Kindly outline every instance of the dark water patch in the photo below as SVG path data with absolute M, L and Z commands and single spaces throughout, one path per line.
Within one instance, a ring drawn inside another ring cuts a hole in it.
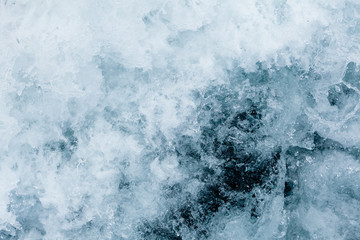
M 171 223 L 159 222 L 161 221 L 155 220 L 157 221 L 149 222 L 145 221 L 138 229 L 141 234 L 142 239 L 157 240 L 182 240 L 183 238 L 176 233 L 176 232 L 171 225 Z
M 74 129 L 70 127 L 70 123 L 67 122 L 62 124 L 62 132 L 63 138 L 57 141 L 51 141 L 44 144 L 43 148 L 46 154 L 47 151 L 54 152 L 59 152 L 64 160 L 70 160 L 76 151 L 78 147 L 78 138 L 76 137 Z
M 16 240 L 20 238 L 21 230 L 17 228 L 10 224 L 6 224 L 3 226 L 1 226 L 0 235 L 0 240 Z
M 264 116 L 262 104 L 248 98 L 240 99 L 237 92 L 223 87 L 217 87 L 205 91 L 199 104 L 197 120 L 201 130 L 197 136 L 179 135 L 174 144 L 179 165 L 183 171 L 187 172 L 190 179 L 196 179 L 202 186 L 196 194 L 185 193 L 181 184 L 170 185 L 164 192 L 164 197 L 170 201 L 177 198 L 177 204 L 172 204 L 169 211 L 161 217 L 151 221 L 147 221 L 138 229 L 144 239 L 182 239 L 184 232 L 191 235 L 198 239 L 205 239 L 210 236 L 210 223 L 216 215 L 239 209 L 244 211 L 249 208 L 251 216 L 256 219 L 261 216 L 261 208 L 257 206 L 263 200 L 258 200 L 256 194 L 254 200 L 249 201 L 247 198 L 252 194 L 253 190 L 259 188 L 269 194 L 276 185 L 279 171 L 278 166 L 282 151 L 280 147 L 261 148 L 257 149 L 257 145 L 265 138 L 261 130 L 264 125 L 262 121 Z M 268 81 L 266 76 L 260 81 Z M 255 74 L 249 77 L 259 76 Z
M 62 132 L 63 136 L 67 139 L 67 141 L 71 148 L 75 149 L 77 147 L 78 143 L 78 138 L 73 134 L 75 134 L 74 130 L 70 127 L 65 127 Z
M 284 197 L 287 197 L 291 195 L 293 191 L 294 187 L 294 182 L 292 181 L 287 181 L 285 182 L 284 193 Z
M 8 211 L 12 213 L 16 216 L 16 220 L 21 226 L 22 230 L 26 233 L 32 230 L 38 231 L 41 235 L 45 235 L 46 233 L 42 223 L 41 224 L 40 218 L 43 208 L 41 203 L 39 199 L 36 195 L 23 195 L 19 194 L 14 191 L 11 192 L 10 197 L 12 200 L 8 206 Z
M 330 87 L 330 88 L 328 92 L 328 100 L 331 106 L 336 106 L 340 109 L 344 108 L 348 101 L 350 101 L 354 98 L 357 97 L 357 94 L 355 90 L 347 87 L 345 84 L 341 83 Z
M 343 81 L 344 81 L 350 84 L 360 90 L 360 75 L 359 66 L 354 62 L 349 62 L 347 65 L 345 75 L 344 73 Z
M 281 116 L 272 113 L 267 101 L 270 85 L 275 84 L 277 88 L 283 88 L 289 82 L 283 83 L 277 80 L 284 78 L 306 88 L 306 82 L 320 80 L 321 76 L 311 69 L 307 72 L 295 66 L 280 68 L 265 68 L 262 64 L 258 64 L 255 72 L 249 73 L 239 68 L 229 74 L 230 82 L 235 87 L 223 85 L 211 87 L 195 94 L 197 106 L 196 124 L 199 126 L 197 134 L 191 135 L 180 134 L 174 141 L 175 151 L 180 167 L 188 176 L 187 180 L 195 180 L 199 185 L 198 193 L 190 193 L 185 191 L 185 184 L 171 185 L 164 192 L 164 198 L 171 202 L 169 209 L 165 214 L 152 221 L 148 221 L 139 231 L 151 239 L 184 239 L 190 234 L 195 239 L 207 239 L 211 234 L 211 222 L 220 215 L 229 214 L 234 211 L 245 212 L 255 223 L 261 218 L 267 201 L 264 195 L 283 194 L 285 201 L 285 209 L 292 211 L 300 200 L 299 172 L 306 163 L 306 159 L 324 151 L 341 151 L 359 155 L 357 148 L 348 148 L 336 141 L 323 137 L 317 131 L 313 132 L 308 119 L 305 115 L 298 117 L 295 126 L 296 139 L 303 142 L 297 146 L 281 147 L 277 139 L 271 138 L 268 128 Z M 328 99 L 330 104 L 336 106 L 342 106 L 348 96 L 352 95 L 353 91 L 341 85 L 330 89 Z M 304 89 L 304 101 L 308 101 L 310 107 L 316 105 L 316 101 L 311 93 L 311 89 Z M 253 93 L 241 95 L 238 86 L 246 82 L 250 83 Z M 287 231 L 288 237 L 303 230 L 295 227 Z M 284 161 L 286 165 L 285 179 L 280 172 Z M 340 86 L 341 93 L 333 91 L 337 91 Z

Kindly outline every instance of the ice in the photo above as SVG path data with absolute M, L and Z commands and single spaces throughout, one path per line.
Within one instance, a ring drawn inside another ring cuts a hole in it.
M 216 0 L 132 1 L 119 0 L 89 1 L 0 0 L 0 239 L 276 239 L 360 239 L 360 127 L 360 47 L 360 6 L 357 0 L 245 1 Z

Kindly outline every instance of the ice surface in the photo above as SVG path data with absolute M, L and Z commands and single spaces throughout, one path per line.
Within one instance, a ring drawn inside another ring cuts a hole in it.
M 253 1 L 209 0 L 141 1 L 106 0 L 52 1 L 0 0 L 0 239 L 183 239 L 337 239 L 360 239 L 360 5 L 356 0 Z

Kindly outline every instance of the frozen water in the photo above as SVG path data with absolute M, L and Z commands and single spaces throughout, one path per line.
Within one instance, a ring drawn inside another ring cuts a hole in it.
M 211 239 L 284 239 L 337 239 L 351 240 L 360 239 L 360 5 L 357 0 L 308 0 L 296 1 L 274 0 L 267 1 L 255 0 L 234 1 L 226 0 L 125 1 L 121 0 L 88 1 L 0 0 L 0 239 L 155 239 L 164 240 Z

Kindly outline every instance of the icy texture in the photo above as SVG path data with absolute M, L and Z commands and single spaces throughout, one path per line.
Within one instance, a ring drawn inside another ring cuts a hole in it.
M 322 239 L 351 240 L 360 239 L 360 5 L 356 0 L 253 1 L 209 0 L 142 1 L 104 0 L 55 1 L 35 0 L 0 0 L 0 239 L 157 239 L 161 240 L 212 239 L 216 240 L 249 239 Z

